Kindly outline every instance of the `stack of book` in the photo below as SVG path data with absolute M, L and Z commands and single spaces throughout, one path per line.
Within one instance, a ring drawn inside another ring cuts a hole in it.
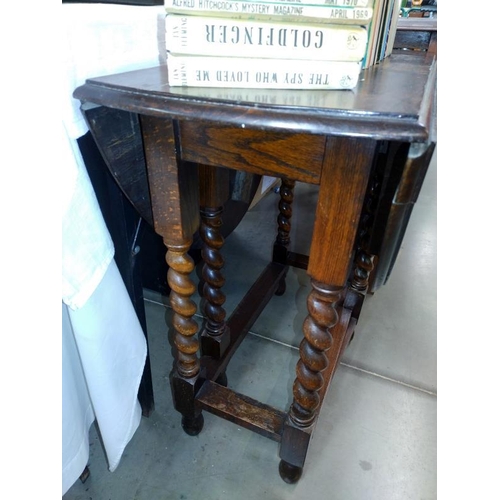
M 387 26 L 381 27 L 396 5 L 399 12 L 399 0 L 165 0 L 166 18 L 166 43 L 169 86 L 180 86 L 273 89 L 352 89 L 357 85 L 361 69 L 379 61 L 382 53 L 372 44 L 379 43 Z M 379 23 L 375 26 L 373 12 L 377 12 Z
M 395 39 L 398 21 L 400 16 L 401 4 L 406 0 L 375 0 L 373 6 L 373 13 L 372 18 L 368 26 L 368 38 L 367 51 L 363 60 L 363 68 L 367 68 L 379 63 L 379 62 L 391 55 Z

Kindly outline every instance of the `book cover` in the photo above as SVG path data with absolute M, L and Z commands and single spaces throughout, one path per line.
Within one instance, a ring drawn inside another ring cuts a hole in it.
M 368 59 L 364 67 L 370 67 L 378 62 L 377 56 L 379 47 L 381 42 L 381 35 L 383 30 L 383 26 L 389 0 L 375 0 L 373 10 L 374 10 L 372 19 L 370 22 L 370 29 L 372 38 L 369 37 L 368 45 L 369 55 Z
M 386 39 L 388 34 L 388 30 L 393 10 L 395 0 L 386 0 L 387 5 L 382 28 L 380 36 L 378 45 L 377 62 L 379 62 L 384 59 L 384 54 Z
M 250 0 L 165 0 L 165 8 L 167 13 L 173 13 L 200 16 L 221 16 L 242 19 L 275 20 L 295 22 L 308 22 L 365 25 L 369 23 L 373 13 L 373 7 L 341 6 L 332 6 L 326 3 L 316 4 L 282 1 Z
M 277 3 L 293 3 L 315 5 L 343 6 L 350 7 L 372 7 L 374 0 L 267 0 L 270 1 L 274 1 Z M 244 0 L 247 1 L 253 1 L 251 0 Z
M 367 26 L 368 36 L 367 48 L 365 56 L 363 62 L 363 68 L 370 67 L 373 63 L 373 54 L 380 22 L 382 7 L 384 0 L 375 0 L 373 6 L 373 11 L 372 18 Z
M 360 61 L 365 54 L 367 42 L 367 30 L 363 26 L 292 23 L 210 17 L 188 16 L 168 14 L 165 21 L 166 32 L 165 37 L 167 51 L 179 54 L 213 55 L 222 56 L 319 60 Z
M 167 56 L 167 63 L 169 82 L 170 86 L 216 87 L 231 88 L 290 89 L 353 89 L 357 84 L 361 68 L 361 62 L 327 61 L 300 61 L 285 59 L 272 59 L 224 57 L 215 57 L 169 54 Z
M 388 38 L 384 56 L 389 57 L 392 53 L 396 34 L 399 17 L 400 14 L 401 0 L 396 0 L 393 10 L 391 22 L 390 24 Z

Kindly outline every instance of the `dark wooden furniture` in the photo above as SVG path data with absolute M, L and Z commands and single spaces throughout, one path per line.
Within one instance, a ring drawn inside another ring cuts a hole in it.
M 92 136 L 89 132 L 77 140 L 101 210 L 115 247 L 115 260 L 146 338 L 148 340 L 143 287 L 166 295 L 170 293 L 167 281 L 168 266 L 165 261 L 164 246 L 161 237 L 154 232 L 151 203 L 139 121 L 138 117 L 132 113 L 100 107 L 86 111 L 87 122 L 92 123 Z M 242 172 L 230 171 L 227 189 L 231 196 L 224 202 L 225 217 L 220 229 L 223 236 L 227 237 L 237 226 L 247 211 L 259 185 L 261 176 Z M 138 393 L 143 416 L 149 417 L 154 410 L 154 394 L 149 353 L 149 349 Z M 202 242 L 200 235 L 195 233 L 190 255 L 196 263 L 200 261 Z
M 139 244 L 145 225 L 139 213 L 126 197 L 108 169 L 91 135 L 87 133 L 78 139 L 78 145 L 86 166 L 88 174 L 93 186 L 103 217 L 112 239 L 115 251 L 114 258 L 142 328 L 147 344 L 148 339 L 141 274 L 142 274 L 141 261 L 138 257 Z M 143 416 L 149 417 L 154 410 L 154 399 L 150 359 L 148 351 L 138 393 Z
M 429 52 L 437 57 L 437 17 L 400 17 L 398 23 L 397 30 L 394 43 L 393 52 L 402 51 L 420 51 Z
M 168 279 L 174 318 L 176 363 L 170 378 L 175 407 L 182 415 L 183 430 L 192 435 L 199 433 L 203 425 L 202 411 L 208 411 L 280 442 L 280 475 L 287 482 L 296 482 L 302 473 L 308 446 L 324 397 L 342 353 L 352 335 L 367 291 L 374 291 L 387 280 L 434 148 L 436 64 L 428 54 L 399 54 L 364 72 L 355 91 L 246 91 L 226 89 L 169 88 L 165 66 L 87 80 L 73 95 L 82 101 L 85 112 L 97 106 L 130 112 L 139 115 L 147 168 L 155 229 L 167 246 Z M 284 293 L 288 266 L 307 268 L 312 287 L 307 301 L 308 315 L 305 319 L 291 407 L 284 412 L 226 388 L 225 369 L 249 329 L 274 293 Z M 227 321 L 224 309 L 222 240 L 220 229 L 228 168 L 282 177 L 277 227 L 278 232 L 271 261 Z M 294 182 L 298 181 L 320 185 L 310 255 L 294 254 L 290 241 Z M 196 286 L 189 277 L 194 265 L 188 252 L 198 227 L 203 238 L 205 323 L 200 333 L 193 316 L 197 309 L 191 298 Z

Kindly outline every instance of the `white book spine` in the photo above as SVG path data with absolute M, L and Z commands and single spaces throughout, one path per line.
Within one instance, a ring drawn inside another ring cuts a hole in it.
M 361 63 L 336 61 L 301 61 L 281 59 L 255 59 L 228 57 L 206 57 L 172 54 L 168 54 L 167 59 L 169 86 L 213 87 L 224 88 L 293 89 L 353 89 L 357 84 L 361 68 Z
M 314 0 L 310 2 L 307 0 L 281 0 L 286 2 L 288 1 L 302 3 L 321 3 L 322 1 L 326 4 L 337 6 L 365 7 L 369 7 L 373 5 L 374 0 Z
M 326 5 L 331 7 L 335 6 L 346 7 L 372 7 L 375 0 L 263 0 L 261 1 L 269 3 L 288 4 L 296 4 L 319 5 Z M 165 0 L 165 6 L 169 7 L 172 3 L 168 0 Z M 242 1 L 253 1 L 251 0 L 239 0 Z M 185 0 L 189 2 L 191 0 Z
M 319 5 L 337 6 L 348 7 L 369 7 L 373 6 L 374 0 L 262 0 L 265 1 L 277 3 L 289 3 L 300 4 Z
M 167 13 L 173 13 L 206 16 L 222 16 L 236 18 L 247 18 L 265 20 L 287 20 L 293 22 L 316 22 L 338 24 L 348 24 L 365 25 L 369 23 L 373 14 L 373 7 L 332 6 L 328 4 L 307 4 L 292 2 L 255 0 L 165 0 L 165 8 Z
M 166 49 L 173 53 L 182 54 L 227 56 L 317 60 L 360 61 L 365 55 L 367 43 L 367 30 L 360 26 L 339 25 L 334 27 L 330 25 L 276 22 L 209 17 L 187 16 L 168 14 L 165 21 L 166 31 Z

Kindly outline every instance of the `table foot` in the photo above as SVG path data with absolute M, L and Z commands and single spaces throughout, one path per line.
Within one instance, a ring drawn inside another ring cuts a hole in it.
M 85 483 L 90 476 L 90 470 L 88 466 L 85 466 L 85 467 L 79 478 L 81 482 L 81 483 Z
M 228 383 L 227 375 L 224 371 L 223 373 L 221 373 L 215 381 L 218 384 L 222 386 L 227 387 Z
M 304 468 L 295 466 L 283 460 L 281 460 L 279 464 L 279 472 L 280 476 L 286 483 L 291 484 L 297 483 L 301 477 Z
M 354 330 L 348 340 L 348 344 L 349 346 L 352 342 L 354 338 L 356 332 Z
M 194 417 L 183 416 L 181 422 L 183 430 L 190 436 L 195 436 L 199 434 L 203 428 L 204 424 L 204 418 L 202 412 L 200 414 Z
M 278 285 L 278 287 L 275 293 L 276 296 L 283 296 L 286 290 L 286 276 L 284 276 L 280 281 Z

